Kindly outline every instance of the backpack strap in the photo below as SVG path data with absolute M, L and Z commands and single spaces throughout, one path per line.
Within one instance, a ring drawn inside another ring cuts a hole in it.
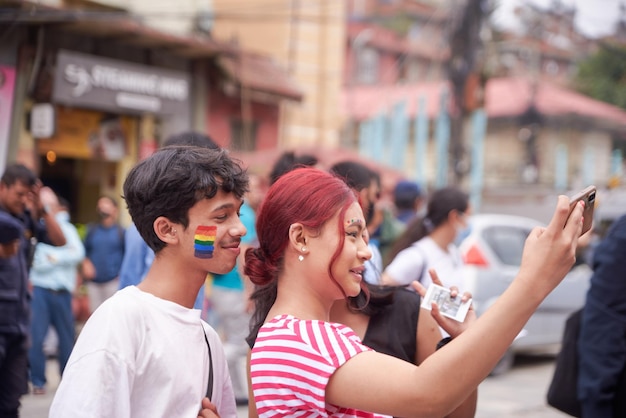
M 206 396 L 210 400 L 212 399 L 213 385 L 213 373 L 212 354 L 211 349 L 206 332 L 202 323 L 200 324 L 203 330 L 204 336 L 208 351 L 209 359 L 209 368 L 210 366 L 208 381 Z

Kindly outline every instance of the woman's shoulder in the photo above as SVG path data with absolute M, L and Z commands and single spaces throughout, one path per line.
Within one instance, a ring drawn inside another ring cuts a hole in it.
M 353 334 L 353 331 L 348 327 L 343 324 L 319 320 L 303 319 L 298 318 L 292 315 L 282 314 L 273 317 L 260 328 L 265 331 L 280 329 L 288 329 L 304 331 L 307 333 L 311 332 L 315 332 L 319 330 L 325 330 L 331 332 L 338 332 L 344 334 Z

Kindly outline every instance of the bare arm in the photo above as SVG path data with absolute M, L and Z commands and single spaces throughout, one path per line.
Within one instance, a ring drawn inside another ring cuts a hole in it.
M 435 353 L 437 344 L 441 339 L 442 335 L 438 324 L 431 314 L 434 311 L 429 311 L 425 309 L 420 309 L 417 331 L 416 364 L 420 365 L 426 358 Z M 460 406 L 449 414 L 446 418 L 471 418 L 475 416 L 478 390 L 476 389 L 462 402 Z M 434 283 L 441 285 L 436 275 L 432 278 Z M 413 286 L 416 287 L 420 284 L 414 281 Z M 425 290 L 422 286 L 421 290 Z
M 552 220 L 546 228 L 535 228 L 526 241 L 519 273 L 509 287 L 487 311 L 469 328 L 442 349 L 432 354 L 418 367 L 389 356 L 373 352 L 365 352 L 355 356 L 334 372 L 326 388 L 326 400 L 333 404 L 397 416 L 430 417 L 446 416 L 459 407 L 477 388 L 480 383 L 489 373 L 542 301 L 560 282 L 573 264 L 577 240 L 582 228 L 582 206 L 578 205 L 568 219 L 569 199 L 561 195 Z
M 253 392 L 251 379 L 250 370 L 251 350 L 249 350 L 246 359 L 246 368 L 248 384 L 248 418 L 258 418 L 257 410 Z

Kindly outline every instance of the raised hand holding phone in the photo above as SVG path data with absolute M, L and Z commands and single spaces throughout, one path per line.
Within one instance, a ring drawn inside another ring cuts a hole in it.
M 585 206 L 584 205 L 583 218 L 583 226 L 581 234 L 582 235 L 589 231 L 591 228 L 593 220 L 595 202 L 596 194 L 596 188 L 594 185 L 590 185 L 581 191 L 570 197 L 569 210 L 570 215 L 578 202 L 583 201 Z

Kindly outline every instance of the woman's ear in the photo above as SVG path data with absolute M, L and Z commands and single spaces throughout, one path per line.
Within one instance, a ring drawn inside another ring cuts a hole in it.
M 307 239 L 307 235 L 306 230 L 301 223 L 295 223 L 290 226 L 289 231 L 289 235 L 290 245 L 298 251 L 301 252 L 303 247 L 306 248 Z
M 159 216 L 153 223 L 153 228 L 155 233 L 160 240 L 167 244 L 177 244 L 179 241 L 177 224 L 173 223 L 167 217 Z

